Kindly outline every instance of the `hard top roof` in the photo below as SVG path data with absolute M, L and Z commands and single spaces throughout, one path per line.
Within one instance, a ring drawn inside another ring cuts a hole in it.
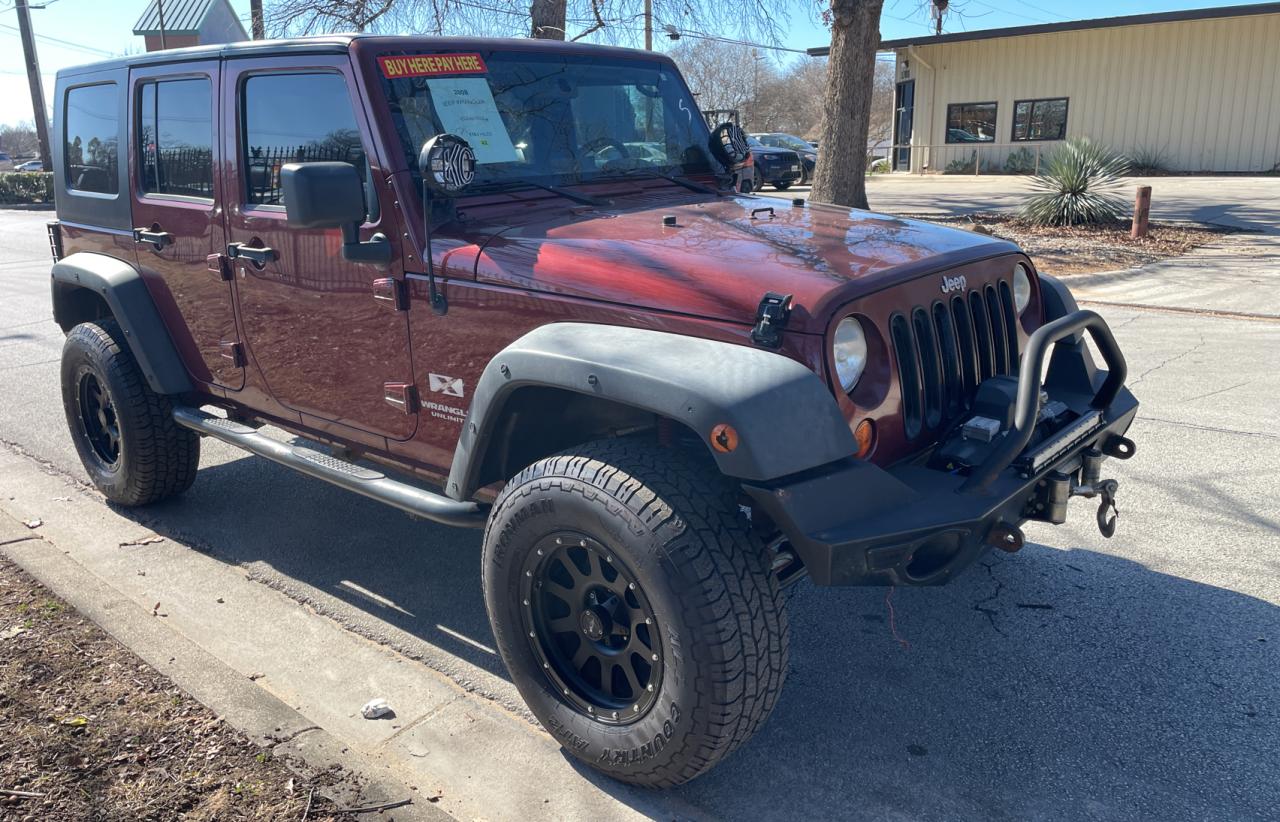
M 418 48 L 443 51 L 490 50 L 558 52 L 569 54 L 590 54 L 649 59 L 670 62 L 670 58 L 661 53 L 621 47 L 528 38 L 496 38 L 355 34 L 336 34 L 299 38 L 250 41 L 164 50 L 115 58 L 66 68 L 58 72 L 58 77 L 98 72 L 115 68 L 206 60 L 317 53 L 344 53 L 351 50 L 366 51 L 404 50 Z

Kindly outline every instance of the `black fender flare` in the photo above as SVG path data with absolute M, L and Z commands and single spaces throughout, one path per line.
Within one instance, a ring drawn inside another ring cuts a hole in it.
M 74 322 L 70 312 L 71 293 L 79 289 L 88 290 L 102 298 L 125 335 L 129 347 L 152 389 L 158 393 L 172 395 L 190 392 L 193 387 L 183 362 L 137 269 L 118 258 L 90 252 L 78 252 L 56 262 L 52 268 L 51 283 L 54 320 L 67 331 Z
M 1052 321 L 1077 312 L 1079 308 L 1076 301 L 1069 288 L 1060 279 L 1047 275 L 1039 274 L 1041 297 L 1045 324 Z
M 725 475 L 747 481 L 763 481 L 792 474 L 848 457 L 858 448 L 831 392 L 818 376 L 802 364 L 777 353 L 729 343 L 637 328 L 565 322 L 541 326 L 512 343 L 490 360 L 476 386 L 457 446 L 446 489 L 451 498 L 468 499 L 476 492 L 485 452 L 503 415 L 504 405 L 516 390 L 529 386 L 553 387 L 600 398 L 669 418 L 697 432 Z M 724 422 L 738 432 L 738 446 L 728 452 L 711 447 L 711 430 Z

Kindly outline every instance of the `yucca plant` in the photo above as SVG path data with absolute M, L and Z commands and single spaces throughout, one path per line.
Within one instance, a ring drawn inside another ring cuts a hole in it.
M 1041 173 L 1030 181 L 1034 192 L 1022 208 L 1022 217 L 1037 225 L 1066 226 L 1116 221 L 1123 215 L 1127 204 L 1115 193 L 1127 168 L 1126 159 L 1107 148 L 1086 138 L 1074 138 L 1067 141 L 1055 151 L 1042 166 Z

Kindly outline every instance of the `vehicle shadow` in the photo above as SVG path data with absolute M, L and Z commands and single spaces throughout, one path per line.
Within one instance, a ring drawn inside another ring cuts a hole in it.
M 1280 732 L 1275 706 L 1280 703 L 1280 609 L 1261 599 L 1155 571 L 1118 556 L 1078 547 L 1061 549 L 1030 543 L 1017 555 L 992 554 L 948 587 L 925 589 L 818 589 L 804 581 L 791 593 L 791 675 L 774 716 L 758 736 L 711 773 L 670 793 L 673 801 L 726 819 L 1267 818 L 1280 806 L 1280 779 L 1275 768 Z M 245 458 L 208 466 L 185 497 L 129 516 L 193 545 L 217 545 L 216 555 L 350 623 L 340 604 L 358 609 L 353 627 L 422 659 L 444 651 L 505 679 L 506 673 L 492 646 L 479 585 L 480 534 L 413 520 L 393 510 L 258 459 Z M 1100 544 L 1096 535 L 1066 527 L 1042 533 L 1056 540 Z M 585 779 L 624 801 L 635 801 L 621 786 L 580 767 Z M 1123 553 L 1123 534 L 1107 546 Z

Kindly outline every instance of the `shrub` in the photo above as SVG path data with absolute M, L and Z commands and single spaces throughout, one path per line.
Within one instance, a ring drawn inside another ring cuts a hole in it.
M 1125 211 L 1126 203 L 1114 193 L 1120 182 L 1119 177 L 1127 170 L 1127 160 L 1104 146 L 1094 143 L 1087 138 L 1073 138 L 1061 145 L 1042 164 L 1042 173 L 1031 180 L 1033 193 L 1023 207 L 1021 216 L 1038 225 L 1073 225 L 1117 221 Z
M 1004 164 L 1004 173 L 1008 174 L 1025 175 L 1033 174 L 1036 169 L 1036 157 L 1034 152 L 1025 146 L 1010 153 L 1006 158 Z
M 974 174 L 976 169 L 977 159 L 977 152 L 973 151 L 967 159 L 962 157 L 951 161 L 945 167 L 944 174 Z
M 2 172 L 0 176 L 0 204 L 53 203 L 53 174 L 44 172 Z
M 1156 148 L 1148 146 L 1133 148 L 1127 156 L 1129 173 L 1137 175 L 1154 175 L 1167 173 L 1171 170 L 1167 154 L 1164 148 Z

